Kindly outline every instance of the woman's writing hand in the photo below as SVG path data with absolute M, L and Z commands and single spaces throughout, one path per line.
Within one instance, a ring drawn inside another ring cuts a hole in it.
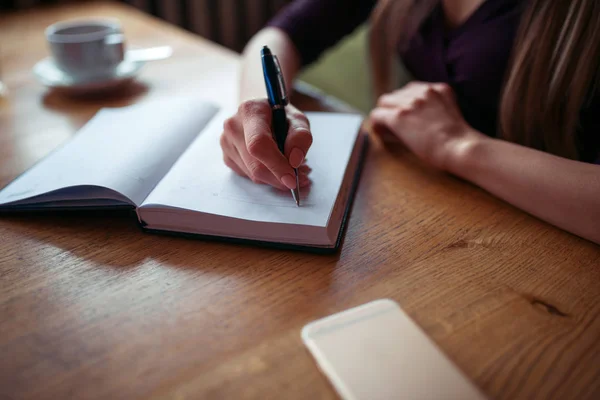
M 391 133 L 401 141 L 413 152 L 419 157 L 438 168 L 447 170 L 449 157 L 451 157 L 472 141 L 486 136 L 476 131 L 468 125 L 462 116 L 451 88 L 445 84 L 436 84 L 416 82 L 409 84 L 402 88 L 391 93 L 383 95 L 378 99 L 377 106 L 369 115 L 376 131 Z
M 306 186 L 309 182 L 308 175 L 310 168 L 302 163 L 312 143 L 312 137 L 308 120 L 304 114 L 294 107 L 290 105 L 285 108 L 289 124 L 288 136 L 285 145 L 285 155 L 281 154 L 272 135 L 271 123 L 272 118 L 271 109 L 266 99 L 244 101 L 241 105 L 236 114 L 226 120 L 224 124 L 220 142 L 223 153 L 225 164 L 239 175 L 247 177 L 256 183 L 267 184 L 283 190 L 296 188 L 296 181 L 293 168 L 298 168 L 300 186 Z

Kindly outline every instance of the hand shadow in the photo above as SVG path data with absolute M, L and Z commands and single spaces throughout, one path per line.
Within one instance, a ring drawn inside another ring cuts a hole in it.
M 300 206 L 308 204 L 309 199 L 313 183 L 309 175 L 309 183 L 305 186 L 299 186 L 299 194 Z M 271 188 L 272 192 L 277 194 L 281 199 L 282 202 L 286 202 L 288 197 L 292 202 L 292 197 L 291 190 L 287 189 L 283 190 L 275 188 Z M 293 205 L 291 202 L 290 204 L 292 207 Z

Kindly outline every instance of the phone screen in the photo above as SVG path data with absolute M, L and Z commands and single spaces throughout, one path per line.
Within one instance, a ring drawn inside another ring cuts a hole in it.
M 387 299 L 372 302 L 308 324 L 302 330 L 303 341 L 315 359 L 319 367 L 330 381 L 340 396 L 346 400 L 411 399 L 458 399 L 465 400 L 486 398 L 479 391 L 395 302 Z

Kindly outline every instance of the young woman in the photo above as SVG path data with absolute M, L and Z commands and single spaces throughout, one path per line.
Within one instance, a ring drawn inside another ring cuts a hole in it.
M 284 156 L 279 153 L 270 133 L 270 110 L 266 101 L 259 56 L 261 46 L 268 45 L 278 56 L 289 88 L 300 67 L 317 59 L 320 54 L 369 18 L 371 23 L 371 48 L 374 87 L 378 95 L 377 105 L 369 116 L 377 130 L 392 134 L 426 162 L 468 180 L 521 209 L 570 232 L 600 244 L 600 60 L 600 2 L 596 0 L 380 0 L 295 0 L 250 41 L 245 51 L 241 88 L 241 104 L 237 113 L 226 121 L 221 141 L 225 162 L 232 170 L 257 182 L 284 189 L 294 187 L 293 168 L 300 166 L 301 185 L 308 184 L 308 168 L 302 163 L 313 139 L 305 116 L 290 104 L 288 111 L 290 127 Z M 398 56 L 417 81 L 396 90 L 391 86 L 391 61 Z

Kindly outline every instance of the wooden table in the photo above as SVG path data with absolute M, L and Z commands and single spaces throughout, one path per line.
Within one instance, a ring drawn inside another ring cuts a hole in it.
M 291 399 L 336 398 L 300 341 L 301 326 L 320 317 L 379 298 L 394 298 L 438 345 L 488 395 L 495 398 L 600 398 L 600 248 L 518 211 L 465 182 L 427 168 L 405 151 L 374 146 L 368 156 L 341 253 L 330 257 L 143 234 L 129 216 L 105 214 L 90 215 L 4 216 L 0 219 L 0 399 L 228 398 Z M 234 97 L 238 70 L 238 55 L 119 4 L 96 3 L 73 8 L 61 7 L 1 15 L 0 21 L 2 77 L 11 89 L 11 98 L 0 103 L 0 182 L 2 186 L 70 137 L 102 106 L 124 104 L 195 91 L 222 103 Z M 139 82 L 120 97 L 72 100 L 47 91 L 32 78 L 31 67 L 47 54 L 42 29 L 54 21 L 82 15 L 107 15 L 121 18 L 131 45 L 142 46 L 169 44 L 176 50 L 172 59 L 146 66 Z

